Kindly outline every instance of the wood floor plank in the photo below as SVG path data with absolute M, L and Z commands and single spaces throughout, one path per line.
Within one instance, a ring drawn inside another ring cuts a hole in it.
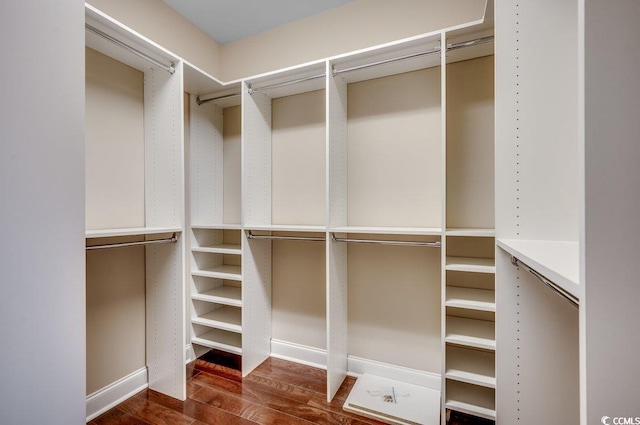
M 211 363 L 205 361 L 198 358 L 193 364 L 194 369 L 200 371 L 224 377 L 230 380 L 234 380 L 240 382 L 242 379 L 242 373 L 238 370 L 233 369 L 229 367 Z
M 313 423 L 267 407 L 250 400 L 205 386 L 202 386 L 200 390 L 194 392 L 191 398 L 208 405 L 220 408 L 230 413 L 262 425 L 271 425 L 275 424 L 282 425 L 307 425 Z
M 299 387 L 326 394 L 326 371 L 277 359 L 269 358 L 254 370 L 252 373 L 259 376 L 268 377 L 281 382 L 286 382 Z M 290 364 L 292 367 L 287 367 L 285 363 Z
M 96 425 L 150 425 L 144 421 L 133 416 L 117 407 L 115 407 L 94 419 L 89 423 Z
M 118 406 L 127 413 L 152 425 L 176 425 L 180 424 L 187 425 L 191 425 L 195 420 L 180 413 L 150 401 L 146 399 L 147 395 L 145 391 L 125 401 Z

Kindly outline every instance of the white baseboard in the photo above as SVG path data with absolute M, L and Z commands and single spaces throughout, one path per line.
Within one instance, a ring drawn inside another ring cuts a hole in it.
M 423 371 L 404 367 L 361 358 L 353 356 L 348 356 L 347 363 L 348 375 L 357 377 L 365 373 L 412 384 L 436 390 L 441 391 L 442 378 L 440 374 Z
M 271 341 L 271 356 L 273 357 L 298 363 L 321 369 L 326 369 L 327 359 L 326 354 L 326 350 L 311 347 L 273 339 Z
M 138 392 L 143 390 L 148 387 L 148 375 L 147 368 L 144 367 L 113 383 L 87 396 L 86 401 L 86 408 L 87 422 L 93 419 L 132 396 Z
M 348 356 L 347 363 L 348 375 L 357 377 L 365 373 L 412 384 L 440 391 L 441 387 L 442 379 L 440 374 L 422 371 L 353 356 Z M 294 362 L 326 370 L 327 360 L 326 350 L 319 349 L 283 341 L 271 339 L 271 356 L 277 358 Z

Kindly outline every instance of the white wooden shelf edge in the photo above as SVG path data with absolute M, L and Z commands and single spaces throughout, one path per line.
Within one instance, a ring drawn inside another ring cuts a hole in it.
M 446 262 L 446 270 L 453 271 L 471 272 L 480 273 L 486 273 L 495 274 L 495 260 L 493 259 L 480 258 L 462 257 L 447 257 Z
M 221 330 L 213 329 L 203 334 L 192 338 L 192 343 L 210 348 L 217 349 L 237 354 L 242 354 L 242 336 L 237 333 L 231 333 Z
M 490 409 L 475 405 L 454 400 L 447 400 L 444 406 L 448 409 L 454 410 L 463 413 L 469 414 L 491 420 L 496 420 L 496 413 L 494 409 Z
M 321 225 L 245 225 L 245 230 L 262 231 L 280 231 L 285 232 L 289 231 L 294 232 L 326 232 L 326 227 Z
M 215 278 L 233 280 L 238 281 L 242 281 L 241 266 L 223 265 L 224 266 L 215 267 L 207 269 L 193 270 L 191 274 L 194 276 L 208 277 Z
M 496 347 L 495 334 L 495 323 L 488 321 L 448 316 L 446 318 L 446 335 L 445 340 L 447 343 L 495 351 Z
M 193 293 L 191 296 L 192 299 L 237 307 L 242 307 L 241 292 L 241 288 L 229 286 L 222 286 L 202 293 Z
M 216 329 L 224 330 L 232 332 L 240 333 L 242 332 L 241 321 L 241 310 L 233 307 L 223 307 L 200 316 L 194 317 L 191 320 L 192 323 Z
M 86 230 L 85 235 L 86 239 L 93 238 L 116 237 L 126 236 L 147 235 L 170 233 L 178 233 L 182 232 L 182 227 L 136 227 L 134 228 L 125 228 L 103 229 L 96 229 Z
M 191 227 L 192 229 L 213 230 L 240 230 L 243 226 L 240 224 L 224 224 L 220 223 L 218 224 L 192 224 Z
M 579 242 L 567 241 L 519 240 L 507 239 L 497 239 L 497 246 L 524 263 L 574 296 L 580 299 L 579 268 Z
M 485 387 L 495 389 L 496 385 L 496 378 L 466 371 L 454 369 L 448 369 L 446 372 L 445 377 L 452 380 Z
M 495 229 L 491 228 L 446 228 L 446 236 L 454 236 L 477 237 L 495 237 Z
M 213 246 L 207 247 L 197 247 L 191 248 L 192 252 L 213 253 L 226 254 L 241 255 L 241 245 L 231 244 L 224 244 L 222 245 Z
M 467 288 L 448 286 L 446 289 L 446 300 L 445 304 L 447 307 L 467 309 L 483 311 L 495 312 L 496 308 L 495 299 L 495 292 L 490 290 Z
M 409 235 L 417 235 L 438 236 L 442 236 L 442 228 L 412 227 L 380 227 L 358 226 L 343 226 L 341 227 L 334 227 L 330 229 L 331 232 L 336 233 L 372 234 L 386 234 Z

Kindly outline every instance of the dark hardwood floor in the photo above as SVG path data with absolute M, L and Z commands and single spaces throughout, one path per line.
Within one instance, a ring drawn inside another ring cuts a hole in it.
M 182 402 L 152 390 L 145 390 L 91 421 L 89 425 L 107 425 L 118 424 L 131 425 L 216 424 L 267 425 L 310 424 L 351 424 L 355 425 L 376 424 L 380 422 L 345 412 L 341 407 L 355 382 L 355 378 L 347 377 L 331 404 L 326 401 L 326 371 L 277 359 L 269 358 L 244 379 L 234 365 L 238 362 L 232 358 L 218 357 L 215 363 L 199 359 L 187 366 L 187 400 Z

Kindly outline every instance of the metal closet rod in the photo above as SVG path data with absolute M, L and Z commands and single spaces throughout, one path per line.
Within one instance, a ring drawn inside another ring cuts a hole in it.
M 240 96 L 242 94 L 238 93 L 233 93 L 231 94 L 223 95 L 211 98 L 206 99 L 202 100 L 199 95 L 196 99 L 197 104 L 200 105 L 210 102 L 220 100 L 236 97 Z
M 254 88 L 251 86 L 248 87 L 248 94 L 252 94 L 255 92 L 261 91 L 288 86 L 325 77 L 325 73 L 320 74 L 284 82 Z
M 333 68 L 333 75 L 335 76 L 340 74 L 386 64 L 433 54 L 440 53 L 441 48 L 438 46 L 429 50 L 406 55 L 361 65 L 351 67 L 343 69 L 339 69 Z M 450 51 L 473 46 L 487 43 L 494 41 L 494 36 L 488 36 L 472 40 L 448 45 L 446 51 Z
M 161 68 L 167 71 L 173 75 L 175 72 L 175 66 L 173 63 L 167 64 L 163 63 L 152 57 L 134 48 L 90 25 L 85 22 L 85 28 L 91 32 L 121 47 L 127 50 L 141 58 L 148 61 Z
M 135 246 L 156 244 L 175 243 L 177 242 L 177 234 L 174 232 L 170 238 L 160 239 L 145 241 L 132 242 L 120 243 L 108 244 L 89 246 L 85 247 L 87 251 L 92 250 L 104 249 L 126 247 Z
M 407 246 L 420 246 L 437 248 L 441 248 L 441 242 L 409 241 L 387 240 L 362 239 L 344 238 L 337 238 L 333 232 L 332 235 L 332 242 L 355 243 L 373 244 L 382 245 Z
M 579 307 L 579 299 L 562 288 L 552 281 L 548 279 L 537 271 L 526 264 L 514 256 L 511 256 L 511 262 L 514 266 L 523 268 L 530 273 L 535 277 L 542 283 L 549 288 L 568 302 L 573 306 L 577 308 Z
M 265 235 L 255 235 L 249 230 L 248 235 L 248 239 L 263 240 L 284 240 L 307 241 L 320 241 L 324 242 L 326 238 L 322 237 L 314 237 L 292 236 L 287 236 Z

